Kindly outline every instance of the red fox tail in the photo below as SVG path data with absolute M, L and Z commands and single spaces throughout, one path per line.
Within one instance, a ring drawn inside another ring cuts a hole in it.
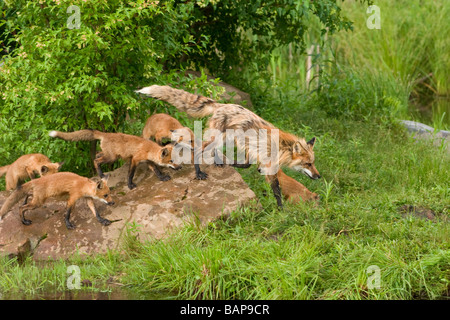
M 30 188 L 30 187 L 29 183 L 28 183 L 21 186 L 20 186 L 8 197 L 0 210 L 0 221 L 3 217 L 3 216 L 7 214 L 13 206 L 23 198 L 25 197 L 28 192 Z
M 0 177 L 1 177 L 6 174 L 10 166 L 11 165 L 5 165 L 7 166 L 0 167 Z
M 82 130 L 71 132 L 50 131 L 49 136 L 55 138 L 59 138 L 68 141 L 90 141 L 97 140 L 101 138 L 101 132 L 96 130 L 85 129 L 87 130 Z
M 143 94 L 168 102 L 181 111 L 185 112 L 192 117 L 199 118 L 213 114 L 219 104 L 212 99 L 199 95 L 194 94 L 167 86 L 151 85 L 153 86 L 145 87 L 135 92 Z

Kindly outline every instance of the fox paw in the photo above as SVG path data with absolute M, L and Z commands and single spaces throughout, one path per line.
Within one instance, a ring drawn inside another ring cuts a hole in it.
M 32 221 L 27 219 L 23 219 L 22 222 L 24 225 L 31 225 L 32 223 Z
M 107 226 L 111 224 L 111 221 L 107 219 L 104 219 L 100 220 L 100 222 L 103 226 Z
M 75 225 L 71 224 L 73 223 L 67 222 L 66 221 L 66 225 L 67 229 L 71 230 L 75 229 Z
M 200 172 L 196 175 L 196 179 L 200 180 L 204 180 L 207 179 L 208 176 L 209 175 L 204 172 Z
M 137 187 L 137 185 L 133 183 L 132 183 L 128 185 L 129 189 L 131 190 Z
M 162 175 L 164 176 L 160 176 L 159 179 L 161 181 L 167 181 L 171 179 L 172 178 L 168 175 Z

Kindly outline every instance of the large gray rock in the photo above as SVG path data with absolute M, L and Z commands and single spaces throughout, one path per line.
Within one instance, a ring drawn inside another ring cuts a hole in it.
M 439 146 L 443 143 L 448 153 L 450 153 L 450 149 L 449 145 L 450 141 L 450 131 L 440 130 L 436 130 L 432 127 L 429 126 L 422 123 L 417 122 L 408 120 L 400 120 L 400 122 L 410 133 L 414 135 L 414 138 L 424 140 L 430 140 L 435 146 Z
M 206 223 L 227 214 L 255 198 L 255 194 L 251 191 L 238 173 L 231 167 L 202 166 L 202 170 L 210 174 L 207 180 L 196 180 L 193 166 L 186 166 L 178 171 L 163 169 L 173 178 L 166 182 L 160 182 L 144 163 L 137 168 L 134 181 L 137 185 L 136 189 L 130 191 L 126 185 L 128 164 L 110 173 L 108 184 L 112 189 L 112 196 L 116 204 L 111 207 L 95 201 L 96 207 L 102 216 L 114 222 L 108 226 L 102 226 L 92 214 L 88 208 L 85 200 L 79 200 L 71 216 L 71 221 L 76 226 L 76 230 L 68 230 L 64 224 L 65 202 L 60 199 L 49 199 L 45 206 L 27 212 L 27 216 L 33 223 L 28 226 L 22 225 L 18 212 L 18 204 L 0 222 L 0 255 L 11 255 L 32 254 L 34 259 L 41 260 L 67 258 L 77 253 L 90 255 L 105 252 L 109 249 L 120 249 L 130 224 L 138 227 L 139 239 L 159 239 L 174 231 L 186 221 L 194 220 Z M 10 192 L 0 192 L 0 204 L 1 206 Z

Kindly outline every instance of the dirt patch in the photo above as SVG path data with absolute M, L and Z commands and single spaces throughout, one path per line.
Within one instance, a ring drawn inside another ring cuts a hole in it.
M 404 205 L 400 207 L 399 206 L 398 210 L 401 215 L 405 218 L 411 216 L 417 217 L 430 220 L 434 220 L 435 218 L 435 212 L 427 208 L 419 206 L 408 205 Z

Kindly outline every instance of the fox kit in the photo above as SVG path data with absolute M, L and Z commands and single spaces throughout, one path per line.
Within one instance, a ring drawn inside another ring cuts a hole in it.
M 94 165 L 98 174 L 101 178 L 105 177 L 101 169 L 101 164 L 112 163 L 118 159 L 131 160 L 128 176 L 128 185 L 129 189 L 133 189 L 137 186 L 132 181 L 138 164 L 145 161 L 161 181 L 165 181 L 170 180 L 170 176 L 162 173 L 157 166 L 165 167 L 169 167 L 175 170 L 182 168 L 173 162 L 171 156 L 173 145 L 162 147 L 152 141 L 135 136 L 121 133 L 105 133 L 95 130 L 80 130 L 66 133 L 57 131 L 50 131 L 49 136 L 58 138 L 69 141 L 87 141 L 100 140 L 100 146 L 102 151 L 98 153 L 94 161 Z
M 70 214 L 77 200 L 81 198 L 88 198 L 88 205 L 90 209 L 100 223 L 105 226 L 109 225 L 112 222 L 101 217 L 94 206 L 93 199 L 99 200 L 109 205 L 113 205 L 114 203 L 111 198 L 110 191 L 105 179 L 95 182 L 89 179 L 70 172 L 61 172 L 45 176 L 28 182 L 22 185 L 9 196 L 3 205 L 0 211 L 0 220 L 16 203 L 25 197 L 25 203 L 18 209 L 23 225 L 29 225 L 33 222 L 25 218 L 25 212 L 36 208 L 42 206 L 48 198 L 68 195 L 67 208 L 65 216 L 65 224 L 68 229 L 74 229 L 75 227 L 70 221 Z M 30 196 L 32 200 L 28 202 Z
M 182 126 L 182 125 L 178 120 L 167 114 L 159 113 L 161 114 L 155 114 L 148 118 L 144 127 L 142 135 L 143 138 L 148 140 L 149 139 L 154 138 L 156 142 L 160 145 L 162 145 L 162 141 L 165 137 L 171 139 L 174 133 L 176 134 L 179 133 L 179 136 L 176 142 L 182 142 L 184 137 L 182 136 L 188 134 L 190 135 L 190 141 L 183 141 L 190 143 L 194 141 L 194 134 L 190 128 Z
M 36 175 L 44 176 L 48 174 L 52 174 L 58 172 L 64 162 L 58 163 L 52 163 L 48 157 L 42 154 L 28 154 L 20 157 L 14 162 L 11 164 L 6 166 L 0 167 L 0 177 L 6 174 L 6 189 L 11 190 L 17 188 L 24 180 L 29 179 L 35 179 Z
M 284 196 L 286 200 L 296 203 L 304 201 L 313 201 L 318 202 L 319 196 L 315 193 L 310 192 L 304 185 L 298 182 L 298 181 L 287 175 L 280 169 L 278 170 L 277 176 L 280 186 L 282 195 Z
M 319 179 L 320 175 L 314 165 L 315 158 L 313 150 L 315 138 L 307 142 L 303 138 L 299 138 L 292 134 L 279 130 L 273 125 L 242 106 L 234 104 L 224 104 L 218 103 L 209 98 L 166 86 L 154 85 L 135 91 L 167 102 L 173 105 L 178 109 L 194 117 L 203 117 L 211 115 L 207 125 L 211 129 L 217 129 L 225 135 L 227 129 L 241 130 L 245 132 L 250 129 L 252 129 L 259 133 L 259 129 L 266 129 L 270 138 L 272 134 L 272 130 L 278 130 L 279 137 L 278 164 L 281 166 L 286 166 L 303 173 L 312 179 Z M 279 206 L 282 206 L 281 196 L 279 182 L 276 174 L 269 174 L 267 178 L 270 183 Z M 254 159 L 259 163 L 258 155 L 254 154 L 256 149 L 250 149 L 245 141 L 237 140 L 238 148 L 246 150 L 247 158 Z M 197 179 L 206 179 L 208 175 L 200 170 L 199 164 L 195 164 Z M 214 141 L 214 136 L 211 140 L 203 144 L 203 149 Z M 240 167 L 249 167 L 248 163 Z

